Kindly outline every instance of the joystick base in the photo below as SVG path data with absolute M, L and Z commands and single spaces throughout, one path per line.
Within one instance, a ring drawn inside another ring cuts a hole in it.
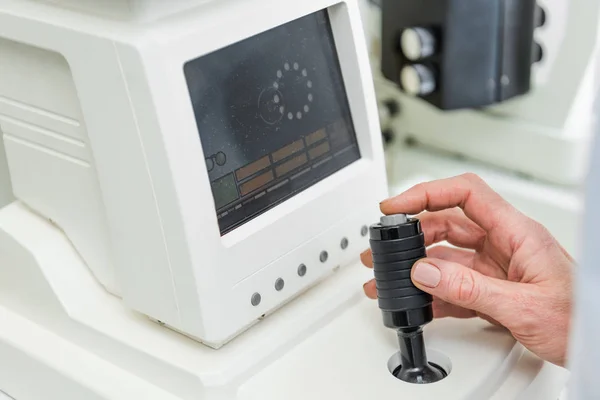
M 436 364 L 428 362 L 426 352 L 423 335 L 423 331 L 421 327 L 415 328 L 407 328 L 397 330 L 400 348 L 401 364 L 393 371 L 393 375 L 397 378 L 408 383 L 423 384 L 435 383 L 443 379 L 447 376 L 447 372 L 442 368 Z
M 401 365 L 396 368 L 393 372 L 393 375 L 397 378 L 405 382 L 417 384 L 426 384 L 438 382 L 445 378 L 448 374 L 441 367 L 433 363 L 429 362 L 428 364 L 422 367 L 405 368 Z

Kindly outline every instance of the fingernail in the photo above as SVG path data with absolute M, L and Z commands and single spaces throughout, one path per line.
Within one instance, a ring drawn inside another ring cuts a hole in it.
M 363 290 L 366 296 L 371 299 L 377 299 L 376 289 L 375 287 L 374 280 L 370 280 L 372 281 L 366 282 L 363 286 Z
M 420 262 L 414 267 L 412 275 L 414 280 L 419 283 L 425 286 L 433 288 L 437 287 L 440 282 L 441 278 L 441 274 L 440 270 L 436 267 L 430 264 L 424 262 Z

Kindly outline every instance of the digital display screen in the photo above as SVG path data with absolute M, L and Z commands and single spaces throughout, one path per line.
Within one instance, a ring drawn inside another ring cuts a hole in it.
M 221 233 L 223 235 L 357 160 L 360 156 L 327 11 L 320 11 L 257 35 L 215 52 L 186 63 L 184 69 L 206 162 Z

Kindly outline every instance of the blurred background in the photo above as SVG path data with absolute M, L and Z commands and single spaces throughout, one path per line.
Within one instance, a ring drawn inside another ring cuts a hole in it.
M 397 194 L 416 183 L 471 172 L 477 173 L 520 210 L 547 226 L 569 251 L 575 253 L 582 208 L 590 145 L 593 138 L 594 106 L 598 85 L 597 78 L 599 0 L 583 0 L 567 2 L 559 0 L 501 0 L 484 1 L 462 0 L 360 0 L 376 89 L 383 138 L 385 142 L 390 194 Z

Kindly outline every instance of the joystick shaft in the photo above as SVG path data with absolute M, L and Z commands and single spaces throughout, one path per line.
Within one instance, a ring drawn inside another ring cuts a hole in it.
M 372 252 L 375 278 L 378 295 L 378 303 L 382 313 L 384 325 L 397 331 L 401 357 L 401 365 L 393 372 L 396 377 L 406 382 L 422 384 L 436 382 L 446 377 L 446 373 L 441 367 L 428 362 L 423 334 L 423 327 L 433 320 L 432 296 L 420 290 L 412 283 L 411 272 L 413 265 L 420 259 L 426 257 L 426 250 L 423 233 L 418 219 L 410 218 L 403 214 L 382 217 L 380 223 L 370 226 L 370 243 Z

